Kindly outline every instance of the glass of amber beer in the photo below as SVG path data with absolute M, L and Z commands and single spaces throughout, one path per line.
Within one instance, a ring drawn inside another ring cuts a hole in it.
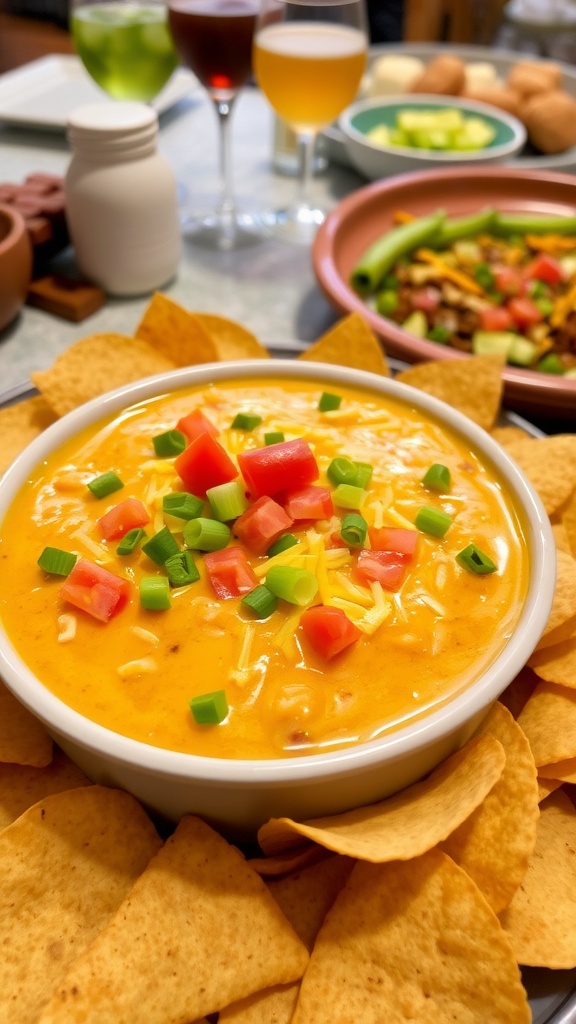
M 364 0 L 262 0 L 254 42 L 253 65 L 257 82 L 275 111 L 297 133 L 300 156 L 299 186 L 295 198 L 286 208 L 264 214 L 263 221 L 274 235 L 288 241 L 309 243 L 325 216 L 325 211 L 317 208 L 311 201 L 309 195 L 314 148 L 317 134 L 338 116 L 355 97 L 365 68 L 368 43 L 367 22 Z

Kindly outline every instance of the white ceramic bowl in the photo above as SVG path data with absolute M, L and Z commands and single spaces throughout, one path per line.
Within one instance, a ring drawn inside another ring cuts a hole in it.
M 433 414 L 469 442 L 503 477 L 525 524 L 529 553 L 529 585 L 520 619 L 507 645 L 482 677 L 455 698 L 421 720 L 377 740 L 352 748 L 319 755 L 260 761 L 215 759 L 168 751 L 123 737 L 86 719 L 52 694 L 24 663 L 0 629 L 0 674 L 16 697 L 42 721 L 58 743 L 94 781 L 127 789 L 154 811 L 176 821 L 186 812 L 195 812 L 235 839 L 253 836 L 257 827 L 271 816 L 288 815 L 302 819 L 343 810 L 376 801 L 418 779 L 467 740 L 488 709 L 528 659 L 547 620 L 554 590 L 554 544 L 548 518 L 537 495 L 503 450 L 486 433 L 462 415 L 428 395 L 393 380 L 358 371 L 316 363 L 271 359 L 204 365 L 159 375 L 117 390 L 88 403 L 59 420 L 28 446 L 0 479 L 0 525 L 14 497 L 36 466 L 52 451 L 83 428 L 134 403 L 184 387 L 227 379 L 278 377 L 289 379 L 317 379 L 327 386 L 340 384 L 370 388 Z
M 459 165 L 471 166 L 504 163 L 520 152 L 526 142 L 526 130 L 518 119 L 489 105 L 453 96 L 409 94 L 403 96 L 383 97 L 357 101 L 343 112 L 338 123 L 344 137 L 347 152 L 352 165 L 367 178 L 375 180 L 391 175 L 433 167 L 438 168 Z M 408 110 L 437 111 L 456 108 L 465 116 L 481 118 L 495 130 L 493 142 L 481 149 L 472 151 L 436 150 L 378 144 L 368 139 L 367 132 L 381 123 L 394 128 L 397 112 Z

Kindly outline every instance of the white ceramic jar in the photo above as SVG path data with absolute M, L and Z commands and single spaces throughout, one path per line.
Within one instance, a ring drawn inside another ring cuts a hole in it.
M 166 285 L 176 273 L 181 253 L 181 237 L 178 217 L 176 184 L 170 164 L 157 150 L 158 119 L 155 111 L 145 104 L 129 102 L 107 102 L 77 108 L 68 119 L 68 138 L 73 154 L 65 179 L 66 212 L 69 230 L 79 268 L 86 277 L 112 295 L 129 296 L 143 294 Z

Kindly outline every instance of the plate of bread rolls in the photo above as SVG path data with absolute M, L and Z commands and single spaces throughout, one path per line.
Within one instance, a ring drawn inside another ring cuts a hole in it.
M 576 171 L 576 69 L 570 65 L 517 52 L 485 47 L 411 43 L 407 44 L 385 44 L 371 48 L 368 67 L 361 86 L 360 97 L 416 96 L 420 94 L 463 97 L 491 105 L 517 117 L 526 127 L 527 142 L 523 150 L 505 162 L 527 169 L 552 169 L 571 173 Z M 328 158 L 348 166 L 349 160 L 342 132 L 337 125 L 332 125 L 323 133 Z

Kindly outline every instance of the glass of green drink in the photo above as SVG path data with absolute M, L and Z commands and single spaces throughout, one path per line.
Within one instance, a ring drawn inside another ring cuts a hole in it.
M 76 50 L 88 73 L 101 88 L 115 99 L 149 102 L 155 98 L 167 82 L 177 65 L 178 60 L 168 25 L 166 5 L 158 0 L 73 0 L 71 11 L 71 30 Z

